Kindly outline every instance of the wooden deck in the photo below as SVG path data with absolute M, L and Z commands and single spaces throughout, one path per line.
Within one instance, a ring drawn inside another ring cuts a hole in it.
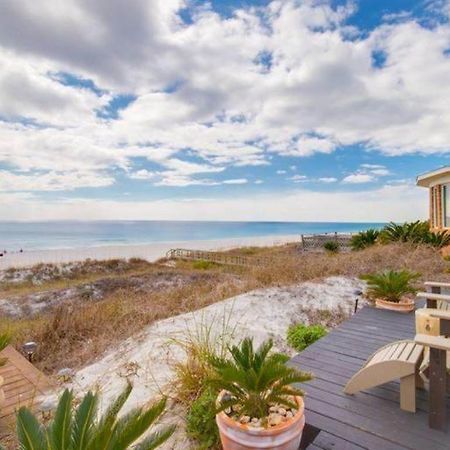
M 8 359 L 6 365 L 0 368 L 0 374 L 4 379 L 3 389 L 5 394 L 5 403 L 0 406 L 0 429 L 6 426 L 13 420 L 16 410 L 22 406 L 27 406 L 34 410 L 38 407 L 37 402 L 38 397 L 43 394 L 51 388 L 51 384 L 47 377 L 30 363 L 27 359 L 12 347 L 9 346 L 0 353 L 0 357 Z
M 402 411 L 399 407 L 399 382 L 394 382 L 350 396 L 343 393 L 343 388 L 352 375 L 359 369 L 370 355 L 381 346 L 396 340 L 413 338 L 415 333 L 414 314 L 402 314 L 365 307 L 337 328 L 292 359 L 291 363 L 303 370 L 312 372 L 315 376 L 314 380 L 304 385 L 306 410 L 307 434 L 319 433 L 307 448 L 312 450 L 317 449 L 351 450 L 362 449 L 393 450 L 407 449 L 434 450 L 450 450 L 450 405 L 447 406 L 449 422 L 448 433 L 433 430 L 428 427 L 428 392 L 417 390 L 417 410 L 415 414 Z

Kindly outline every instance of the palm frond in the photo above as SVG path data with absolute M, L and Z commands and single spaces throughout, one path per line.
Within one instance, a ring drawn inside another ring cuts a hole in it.
M 20 445 L 20 450 L 46 450 L 46 443 L 44 430 L 35 417 L 27 408 L 23 407 L 19 409 L 17 416 L 17 421 L 16 425 L 17 433 Z
M 174 432 L 176 428 L 174 425 L 172 425 L 163 428 L 144 439 L 145 440 L 133 448 L 136 450 L 153 450 L 165 442 L 171 437 Z
M 76 412 L 73 427 L 73 450 L 85 450 L 88 446 L 92 438 L 96 413 L 98 399 L 96 394 L 88 392 L 83 399 Z
M 72 408 L 73 396 L 72 392 L 66 389 L 60 398 L 58 404 L 53 421 L 52 422 L 47 429 L 47 435 L 51 446 L 51 450 L 66 450 L 71 446 L 72 428 Z

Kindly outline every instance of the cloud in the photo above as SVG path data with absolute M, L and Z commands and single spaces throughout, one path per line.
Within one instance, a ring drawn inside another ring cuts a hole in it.
M 320 177 L 322 178 L 318 178 L 319 183 L 320 182 L 327 183 L 333 183 L 338 181 L 337 178 L 333 177 Z
M 15 186 L 16 172 L 29 171 L 52 173 L 53 182 L 38 182 L 33 178 L 25 180 L 31 192 L 43 186 L 64 186 L 68 189 L 95 185 L 94 179 L 111 184 L 118 173 L 126 173 L 130 178 L 146 179 L 155 186 L 217 185 L 217 175 L 232 167 L 270 165 L 274 157 L 306 158 L 318 153 L 326 155 L 346 146 L 361 145 L 367 150 L 395 156 L 413 153 L 440 154 L 450 151 L 450 57 L 450 22 L 443 21 L 429 28 L 405 14 L 399 19 L 382 24 L 364 35 L 348 27 L 348 20 L 355 8 L 352 2 L 342 7 L 333 7 L 331 2 L 276 0 L 261 8 L 241 8 L 226 19 L 211 9 L 183 0 L 165 0 L 122 2 L 68 0 L 64 2 L 18 0 L 4 4 L 0 18 L 0 164 L 11 172 L 8 185 Z M 350 183 L 367 182 L 390 173 L 385 167 L 364 167 L 343 179 Z M 134 100 L 109 117 L 98 113 L 122 97 Z M 193 23 L 184 23 L 179 11 L 189 7 Z M 384 56 L 382 64 L 374 65 L 372 56 L 380 51 Z M 72 83 L 64 82 L 60 74 L 71 74 Z M 448 14 L 448 5 L 441 5 L 442 14 Z M 58 175 L 52 172 L 58 162 Z
M 293 176 L 288 178 L 288 180 L 290 180 L 294 182 L 295 183 L 306 182 L 308 179 L 308 177 L 304 175 L 295 175 Z
M 186 220 L 197 220 L 200 216 L 205 220 L 271 220 L 275 219 L 283 221 L 333 221 L 380 222 L 425 219 L 428 213 L 427 190 L 408 185 L 384 186 L 370 192 L 314 192 L 307 190 L 300 190 L 288 192 L 281 196 L 277 194 L 242 195 L 231 198 L 210 198 L 166 199 L 147 201 L 133 201 L 128 199 L 123 201 L 94 198 L 74 198 L 56 201 L 22 198 L 18 198 L 16 194 L 0 195 L 0 216 L 23 220 L 76 219 L 80 217 L 87 219 L 157 219 L 176 220 L 182 217 Z
M 355 184 L 359 184 L 371 182 L 375 180 L 375 177 L 369 174 L 364 174 L 361 173 L 357 174 L 352 174 L 345 177 L 342 181 L 345 183 Z
M 278 170 L 277 169 L 276 174 L 281 175 L 285 174 L 288 172 L 285 170 Z
M 240 178 L 238 179 L 231 179 L 225 180 L 221 183 L 226 184 L 233 185 L 233 184 L 237 185 L 238 184 L 244 184 L 248 183 L 248 180 L 244 178 Z

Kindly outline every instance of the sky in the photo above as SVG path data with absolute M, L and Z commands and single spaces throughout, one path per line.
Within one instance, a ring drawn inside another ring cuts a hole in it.
M 212 1 L 190 0 L 39 0 L 0 1 L 0 220 L 116 219 L 334 221 L 401 221 L 427 218 L 427 190 L 415 186 L 416 175 L 449 164 L 450 140 L 450 0 L 216 0 Z

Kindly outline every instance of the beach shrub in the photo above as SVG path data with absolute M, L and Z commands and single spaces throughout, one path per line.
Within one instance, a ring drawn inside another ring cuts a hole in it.
M 206 388 L 203 392 L 197 399 L 193 401 L 189 408 L 186 418 L 186 429 L 188 436 L 196 440 L 200 449 L 209 449 L 217 447 L 219 443 L 219 431 L 215 419 L 215 404 L 217 396 L 210 388 Z
M 136 408 L 125 415 L 118 417 L 120 411 L 132 391 L 132 387 L 130 383 L 110 406 L 102 417 L 97 418 L 97 409 L 99 401 L 98 395 L 91 392 L 86 394 L 77 408 L 73 408 L 73 393 L 66 389 L 60 398 L 53 419 L 45 426 L 41 425 L 37 419 L 29 409 L 25 407 L 20 408 L 17 415 L 17 435 L 21 449 L 28 450 L 36 449 L 43 450 L 52 450 L 56 449 L 67 450 L 123 450 L 133 448 L 137 450 L 152 449 L 156 448 L 166 441 L 174 432 L 174 426 L 165 426 L 147 436 L 136 446 L 131 447 L 133 443 L 139 439 L 160 416 L 165 408 L 167 400 L 163 399 L 149 407 Z
M 350 243 L 352 250 L 361 250 L 371 246 L 376 243 L 380 233 L 380 231 L 375 229 L 368 229 L 368 230 L 360 232 L 353 236 Z
M 367 295 L 374 300 L 378 298 L 397 303 L 401 300 L 404 295 L 417 293 L 417 289 L 414 288 L 411 283 L 418 278 L 420 274 L 404 270 L 396 271 L 390 270 L 379 273 L 364 275 L 361 278 L 366 281 L 368 286 Z
M 220 398 L 220 404 L 217 411 L 222 411 L 228 408 L 239 408 L 239 414 L 264 419 L 268 414 L 270 406 L 276 404 L 291 408 L 298 408 L 289 397 L 295 395 L 303 395 L 303 391 L 293 386 L 294 383 L 301 383 L 311 379 L 311 375 L 286 365 L 289 357 L 279 353 L 271 353 L 273 346 L 272 340 L 268 340 L 255 350 L 252 338 L 245 338 L 239 346 L 233 346 L 229 348 L 230 356 L 222 358 L 215 357 L 211 359 L 211 364 L 215 371 L 215 375 L 208 380 L 208 384 L 218 393 L 224 390 L 229 394 Z
M 9 345 L 10 339 L 10 338 L 9 334 L 3 333 L 4 334 L 0 334 L 0 352 Z M 2 367 L 6 362 L 6 358 L 0 358 L 0 367 Z
M 182 337 L 172 340 L 185 354 L 185 358 L 181 358 L 174 363 L 174 378 L 173 383 L 178 401 L 189 408 L 192 402 L 201 396 L 205 389 L 207 381 L 213 374 L 214 370 L 209 361 L 214 358 L 222 358 L 227 354 L 235 329 L 231 323 L 233 314 L 232 309 L 227 313 L 218 314 L 207 320 L 203 317 L 191 327 L 187 327 Z
M 323 247 L 327 252 L 332 253 L 336 253 L 338 252 L 340 247 L 338 242 L 334 241 L 328 241 L 324 243 Z
M 204 260 L 200 260 L 198 261 L 194 261 L 192 266 L 193 266 L 194 269 L 203 270 L 208 270 L 213 268 L 217 265 L 213 262 Z
M 384 227 L 380 234 L 380 239 L 383 243 L 394 242 L 407 242 L 415 244 L 427 244 L 439 249 L 444 247 L 450 244 L 450 234 L 446 231 L 431 231 L 427 221 L 416 221 L 414 222 L 406 222 L 402 224 L 390 223 Z
M 313 325 L 297 324 L 289 327 L 287 334 L 287 341 L 290 346 L 300 352 L 313 343 L 327 334 L 327 331 L 325 327 L 319 324 L 317 325 Z

